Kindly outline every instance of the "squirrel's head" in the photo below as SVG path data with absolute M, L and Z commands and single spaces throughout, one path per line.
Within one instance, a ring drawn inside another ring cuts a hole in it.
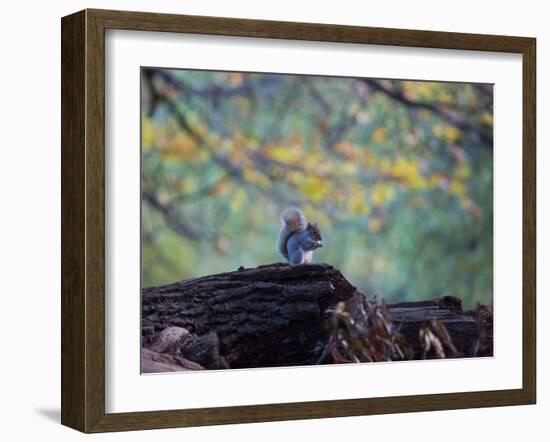
M 323 247 L 323 245 L 321 233 L 317 224 L 318 223 L 313 223 L 313 224 L 308 222 L 306 228 L 306 229 L 314 240 L 317 241 L 317 247 Z

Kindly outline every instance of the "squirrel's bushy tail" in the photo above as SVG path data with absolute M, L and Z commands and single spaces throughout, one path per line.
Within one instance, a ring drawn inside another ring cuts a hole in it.
M 305 228 L 306 224 L 305 218 L 301 210 L 295 207 L 290 207 L 283 211 L 281 215 L 281 229 L 280 229 L 277 241 L 277 251 L 283 255 L 284 257 L 288 259 L 287 244 L 289 238 L 292 233 L 303 230 Z

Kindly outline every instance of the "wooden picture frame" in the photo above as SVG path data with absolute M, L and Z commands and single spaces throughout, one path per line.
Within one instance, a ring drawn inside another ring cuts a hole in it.
M 86 10 L 62 18 L 62 349 L 62 424 L 86 432 L 98 432 L 316 418 L 528 404 L 536 403 L 536 317 L 535 300 L 536 278 L 536 158 L 535 154 L 536 110 L 536 42 L 534 38 L 315 24 L 99 10 Z M 107 29 L 154 31 L 297 40 L 516 53 L 522 55 L 523 75 L 523 382 L 519 389 L 290 403 L 123 413 L 105 413 L 105 101 L 105 33 Z

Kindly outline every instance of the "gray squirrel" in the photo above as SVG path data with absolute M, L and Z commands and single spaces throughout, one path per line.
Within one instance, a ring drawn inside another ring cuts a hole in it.
M 277 242 L 277 249 L 288 261 L 290 265 L 306 264 L 311 262 L 314 250 L 323 246 L 321 234 L 317 224 L 306 223 L 305 217 L 301 210 L 297 208 L 292 207 L 286 209 L 281 216 L 281 228 L 278 235 Z

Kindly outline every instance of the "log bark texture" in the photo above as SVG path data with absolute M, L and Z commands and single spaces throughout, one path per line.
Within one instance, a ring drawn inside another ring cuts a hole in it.
M 428 321 L 434 319 L 441 322 L 448 332 L 459 357 L 492 356 L 493 342 L 492 328 L 493 330 L 492 317 L 480 318 L 481 311 L 463 312 L 460 300 L 453 297 L 444 297 L 436 300 L 413 302 L 404 302 L 388 306 L 389 317 L 394 323 L 398 324 L 400 333 L 403 334 L 415 352 L 415 360 L 423 357 L 423 350 L 418 338 L 419 329 Z
M 291 266 L 284 264 L 274 264 L 250 269 L 245 269 L 183 281 L 163 286 L 146 288 L 142 292 L 142 334 L 144 347 L 158 349 L 163 330 L 173 326 L 178 339 L 187 334 L 178 328 L 184 328 L 194 339 L 188 339 L 175 354 L 198 363 L 207 368 L 242 368 L 308 365 L 317 363 L 326 349 L 329 332 L 325 324 L 333 309 L 339 302 L 348 302 L 350 314 L 354 315 L 353 302 L 363 295 L 334 268 L 326 264 L 314 264 Z M 415 360 L 426 356 L 418 339 L 419 329 L 425 325 L 427 319 L 437 319 L 445 325 L 460 356 L 492 356 L 492 322 L 482 330 L 475 313 L 463 314 L 459 300 L 452 298 L 416 303 L 403 303 L 388 306 L 388 315 L 413 348 Z M 194 353 L 201 354 L 194 359 Z
M 182 327 L 197 335 L 216 333 L 219 339 L 219 351 L 231 368 L 300 365 L 315 363 L 321 352 L 326 333 L 324 325 L 326 310 L 339 302 L 349 300 L 356 290 L 337 270 L 327 264 L 314 264 L 294 266 L 275 264 L 178 282 L 166 286 L 146 288 L 142 290 L 142 322 L 145 339 L 168 326 Z

